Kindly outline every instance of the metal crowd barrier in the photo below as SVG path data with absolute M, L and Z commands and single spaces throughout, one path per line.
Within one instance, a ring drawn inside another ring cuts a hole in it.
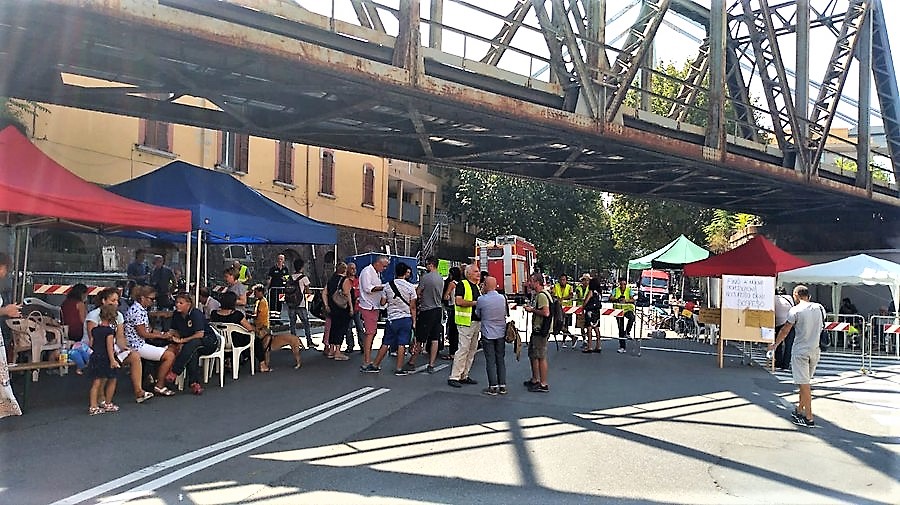
M 825 330 L 831 332 L 833 339 L 833 347 L 837 350 L 838 344 L 836 337 L 842 337 L 842 350 L 847 350 L 848 346 L 852 352 L 854 346 L 851 338 L 855 336 L 859 338 L 859 345 L 863 354 L 865 353 L 864 336 L 866 333 L 867 324 L 864 316 L 856 314 L 836 314 L 830 313 L 826 314 L 825 325 Z
M 892 350 L 896 357 L 900 358 L 900 318 L 896 315 L 874 315 L 870 317 L 869 324 L 870 355 L 874 353 L 876 346 L 880 352 L 883 350 L 886 354 L 890 354 Z

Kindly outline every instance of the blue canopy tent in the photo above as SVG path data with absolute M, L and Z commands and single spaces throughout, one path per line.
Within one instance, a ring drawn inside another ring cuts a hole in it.
M 228 174 L 202 168 L 185 162 L 175 161 L 145 175 L 108 188 L 111 192 L 135 200 L 173 208 L 186 209 L 192 211 L 192 230 L 201 230 L 205 240 L 212 244 L 337 244 L 337 232 L 335 227 L 304 216 L 266 197 Z M 178 241 L 184 239 L 179 235 L 152 234 L 157 238 Z
M 110 192 L 135 200 L 173 208 L 190 210 L 192 214 L 192 238 L 197 241 L 196 267 L 197 291 L 201 283 L 201 244 L 337 244 L 337 231 L 335 227 L 304 216 L 271 200 L 228 174 L 202 168 L 185 162 L 175 161 L 145 175 L 108 188 Z M 123 232 L 122 235 L 156 238 L 176 242 L 183 240 L 182 236 L 173 234 L 142 232 L 138 235 Z M 191 262 L 191 240 L 187 240 L 188 263 Z

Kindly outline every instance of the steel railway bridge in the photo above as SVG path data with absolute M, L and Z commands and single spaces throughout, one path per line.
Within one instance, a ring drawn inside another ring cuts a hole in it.
M 769 222 L 838 220 L 881 233 L 900 235 L 900 101 L 881 0 L 710 0 L 705 7 L 690 0 L 392 0 L 0 0 L 0 95 L 349 150 L 443 166 L 480 169 L 582 187 L 682 201 L 762 215 Z M 677 44 L 691 68 L 678 78 L 653 68 L 653 53 L 662 44 Z M 854 126 L 854 140 L 832 135 L 834 117 Z M 884 145 L 872 143 L 873 118 L 883 124 Z M 834 159 L 853 160 L 860 169 L 844 172 Z M 662 34 L 673 29 L 688 38 Z M 859 81 L 852 94 L 847 82 Z

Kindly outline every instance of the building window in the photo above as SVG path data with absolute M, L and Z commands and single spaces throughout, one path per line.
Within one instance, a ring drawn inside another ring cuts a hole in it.
M 331 151 L 323 150 L 321 156 L 321 162 L 320 193 L 326 195 L 334 196 L 334 153 Z
M 363 192 L 362 205 L 372 207 L 374 207 L 374 197 L 375 175 L 375 169 L 373 165 L 369 163 L 365 163 L 363 169 L 363 186 L 362 188 Z
M 228 169 L 245 174 L 248 172 L 249 158 L 249 135 L 225 131 L 220 133 L 219 167 Z
M 171 145 L 173 129 L 174 125 L 165 122 L 150 120 L 141 120 L 140 146 L 169 153 L 173 151 Z
M 293 181 L 294 146 L 292 142 L 283 140 L 278 142 L 277 149 L 277 159 L 276 176 L 275 180 L 282 183 L 292 185 Z

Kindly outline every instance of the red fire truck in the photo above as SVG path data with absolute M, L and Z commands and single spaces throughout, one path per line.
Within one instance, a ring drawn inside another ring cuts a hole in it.
M 536 250 L 533 244 L 521 237 L 513 235 L 507 236 L 499 236 L 492 242 L 476 246 L 476 263 L 481 271 L 487 271 L 489 275 L 497 279 L 500 288 L 504 289 L 507 296 L 526 294 L 525 284 L 528 276 L 532 272 L 536 259 Z

